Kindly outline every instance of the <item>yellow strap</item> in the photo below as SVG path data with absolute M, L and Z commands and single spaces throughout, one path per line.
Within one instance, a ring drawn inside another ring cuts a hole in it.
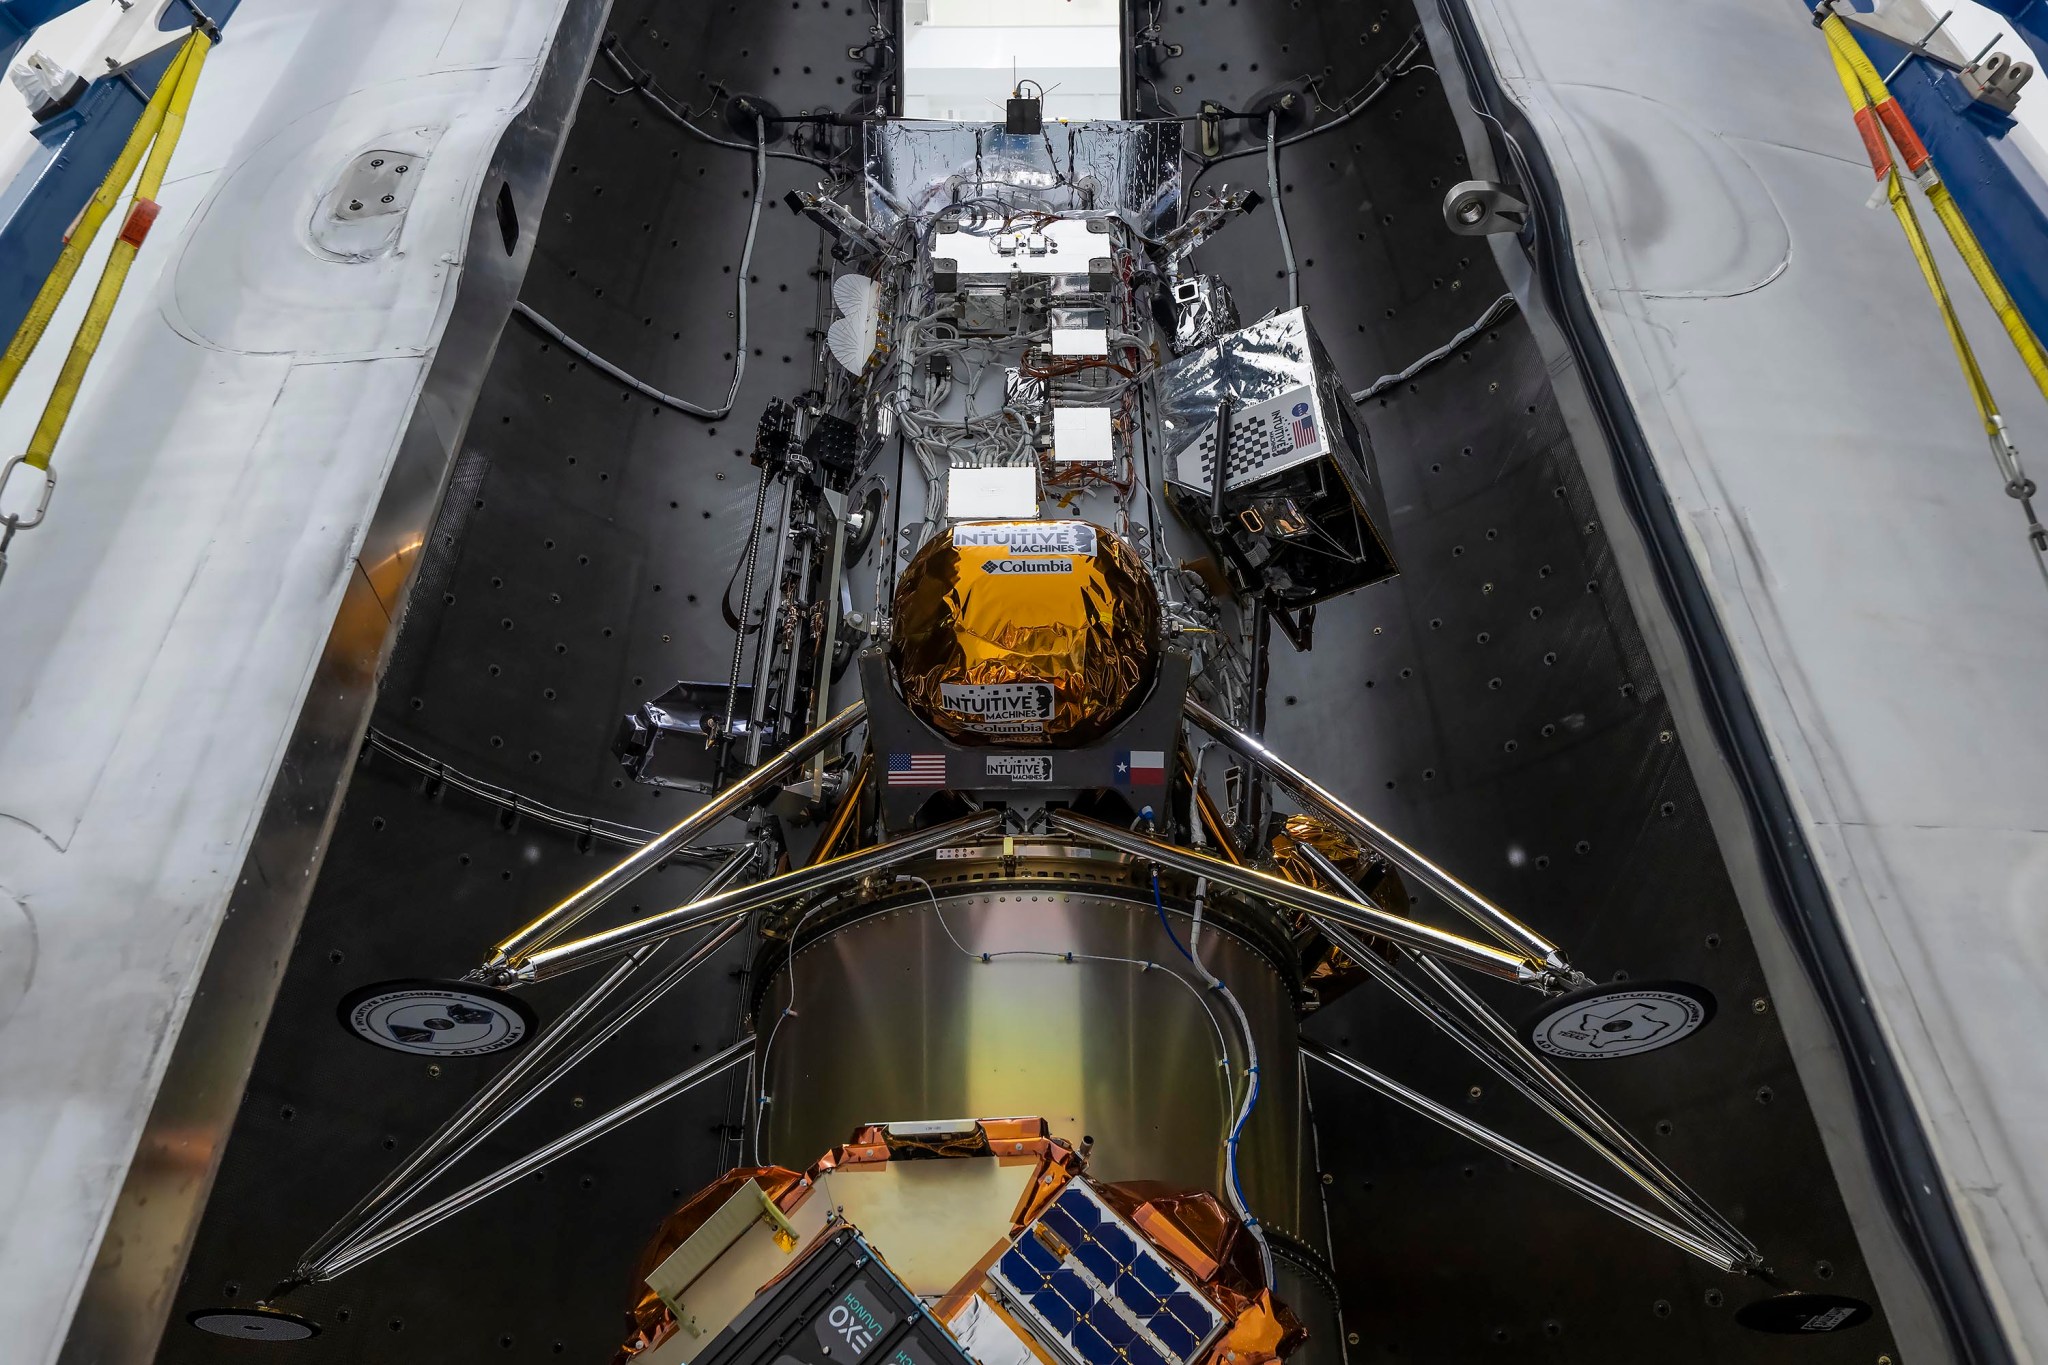
M 1907 239 L 1921 273 L 1941 315 L 1987 434 L 1998 430 L 1999 418 L 1995 400 L 1982 374 L 1920 222 L 1895 165 L 1885 172 L 1883 184 L 1885 196 Z M 1828 30 L 1830 56 L 1854 112 L 1862 116 L 1871 108 L 1868 92 L 1833 30 Z M 1874 118 L 1867 125 L 1876 128 Z
M 58 258 L 0 360 L 0 400 L 4 400 L 40 340 L 100 228 L 158 132 L 181 73 L 199 35 L 192 36 L 179 48 L 106 177 L 80 214 Z
M 1853 109 L 1860 110 L 1868 107 L 1870 102 L 1857 70 L 1841 50 L 1835 29 L 1828 28 L 1828 23 L 1824 21 L 1821 29 L 1828 42 L 1830 54 L 1838 77 L 1842 84 Z
M 1927 191 L 1930 204 L 1943 224 L 2044 397 L 2048 397 L 2048 354 L 2025 320 L 1944 183 L 1935 183 Z
M 99 282 L 23 458 L 27 465 L 48 470 L 50 461 L 140 247 L 125 238 L 114 243 Z M 201 70 L 212 44 L 202 33 L 195 31 L 160 84 L 156 95 L 170 94 L 158 116 L 159 127 L 131 203 L 155 200 L 180 137 Z
M 2042 394 L 2048 398 L 2048 354 L 2019 311 L 1946 186 L 1937 177 L 1925 185 L 1929 201 Z M 1821 25 L 1840 68 L 1845 63 L 1871 103 L 1881 102 L 1892 98 L 1881 75 L 1840 18 L 1830 14 Z
M 1994 434 L 2001 427 L 1997 405 L 1974 354 L 1932 254 L 1930 244 L 1921 227 L 1897 171 L 1892 170 L 1886 188 L 1887 197 L 1907 236 L 1924 279 L 1937 304 L 1987 434 Z

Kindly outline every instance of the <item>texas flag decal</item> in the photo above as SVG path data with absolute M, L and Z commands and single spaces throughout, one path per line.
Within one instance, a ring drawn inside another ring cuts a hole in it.
M 1166 780 L 1164 751 L 1121 751 L 1117 754 L 1114 781 L 1121 786 L 1163 786 Z

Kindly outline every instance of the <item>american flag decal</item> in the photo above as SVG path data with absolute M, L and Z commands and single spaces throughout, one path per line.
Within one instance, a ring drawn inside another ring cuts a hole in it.
M 943 753 L 892 753 L 888 756 L 886 782 L 890 786 L 944 787 L 946 783 L 946 762 Z
M 1293 424 L 1293 440 L 1296 448 L 1312 444 L 1316 441 L 1315 420 L 1313 413 L 1307 416 L 1296 418 Z

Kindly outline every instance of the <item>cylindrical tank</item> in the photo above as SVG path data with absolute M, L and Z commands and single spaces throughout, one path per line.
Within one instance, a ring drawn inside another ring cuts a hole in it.
M 934 883 L 930 895 L 914 882 L 860 914 L 833 910 L 764 952 L 756 1010 L 760 1086 L 758 1160 L 796 1165 L 814 1158 L 862 1123 L 1016 1115 L 1043 1116 L 1055 1134 L 1078 1147 L 1092 1139 L 1089 1174 L 1103 1181 L 1146 1180 L 1225 1194 L 1225 1144 L 1243 1098 L 1246 1054 L 1235 1014 L 1175 946 L 1188 944 L 1192 922 L 1186 905 L 1167 892 L 1162 915 L 1146 885 L 1061 884 L 1058 876 L 991 880 L 936 864 L 920 869 Z M 1264 944 L 1212 917 L 1205 921 L 1200 947 L 1204 963 L 1241 1004 L 1258 1057 L 1258 1101 L 1240 1136 L 1239 1173 L 1250 1208 L 1264 1222 L 1317 1247 L 1324 1241 L 1319 1200 L 1311 1187 L 1296 1046 L 1295 985 L 1283 943 Z

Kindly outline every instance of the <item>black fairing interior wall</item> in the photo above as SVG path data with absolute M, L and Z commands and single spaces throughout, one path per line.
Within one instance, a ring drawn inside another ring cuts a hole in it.
M 1532 337 L 1511 314 L 1438 366 L 1366 405 L 1402 576 L 1322 607 L 1310 655 L 1275 645 L 1267 741 L 1566 946 L 1598 979 L 1675 977 L 1705 984 L 1721 1004 L 1716 1021 L 1682 1046 L 1573 1074 L 1750 1235 L 1786 1283 L 1875 1299 L 1762 976 Z M 713 1083 L 289 1306 L 326 1326 L 294 1348 L 222 1342 L 183 1325 L 188 1309 L 259 1298 L 311 1240 L 492 1072 L 488 1058 L 432 1063 L 366 1047 L 335 1024 L 334 1002 L 357 985 L 392 977 L 462 974 L 490 941 L 589 878 L 606 849 L 368 753 L 355 774 L 162 1348 L 163 1362 L 211 1362 L 271 1352 L 310 1362 L 604 1360 L 617 1342 L 638 1248 L 671 1205 L 736 1160 L 737 1084 Z M 412 596 L 373 726 L 460 769 L 554 806 L 647 828 L 672 824 L 690 798 L 626 783 L 608 750 L 617 716 L 679 678 L 722 678 L 732 643 L 719 606 L 753 507 L 752 424 L 766 402 L 809 385 L 827 262 L 815 229 L 778 206 L 817 169 L 776 159 L 752 268 L 752 354 L 731 420 L 696 422 L 623 390 L 512 320 Z M 1313 1089 L 1351 1360 L 1873 1361 L 1893 1350 L 1883 1318 L 1833 1338 L 1766 1338 L 1737 1327 L 1733 1310 L 1769 1290 L 1714 1271 L 1369 1094 L 1318 1074 Z M 547 204 L 524 299 L 593 349 L 664 390 L 715 403 L 730 373 L 733 275 L 750 200 L 750 159 L 681 131 L 600 61 Z M 1306 303 L 1347 381 L 1359 388 L 1445 342 L 1505 292 L 1484 242 L 1448 232 L 1437 205 L 1466 172 L 1453 116 L 1432 70 L 1417 66 L 1356 117 L 1283 153 L 1280 175 Z M 695 112 L 746 91 L 788 110 L 848 107 L 873 18 L 865 0 L 618 0 L 611 25 L 620 48 Z M 1144 94 L 1186 114 L 1207 98 L 1238 109 L 1281 81 L 1312 77 L 1321 103 L 1338 108 L 1401 52 L 1418 24 L 1404 0 L 1164 0 L 1155 17 L 1171 54 Z M 747 952 L 737 945 L 719 971 L 706 971 L 486 1142 L 472 1169 L 515 1157 L 733 1038 Z M 1496 1079 L 1394 1006 L 1360 990 L 1309 1020 L 1309 1031 L 1561 1161 L 1592 1168 Z M 1285 303 L 1279 246 L 1265 212 L 1234 225 L 1197 259 L 1229 282 L 1246 319 Z M 685 899 L 697 874 L 676 867 L 643 882 L 631 898 L 649 910 Z M 1205 172 L 1199 184 L 1264 183 L 1264 159 L 1247 155 Z M 545 1019 L 579 988 L 566 980 L 530 992 Z

